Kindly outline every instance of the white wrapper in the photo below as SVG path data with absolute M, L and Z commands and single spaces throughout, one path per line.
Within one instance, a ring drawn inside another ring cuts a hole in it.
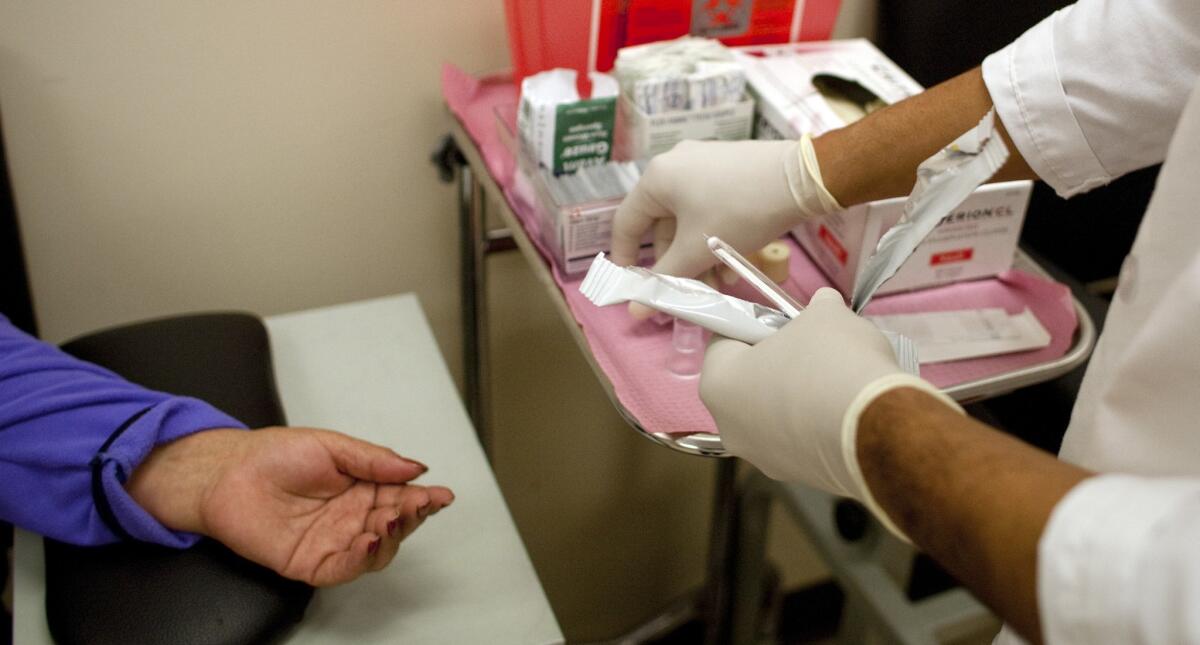
M 780 312 L 764 306 L 720 293 L 700 281 L 658 274 L 640 267 L 621 267 L 609 262 L 601 252 L 595 259 L 580 287 L 580 292 L 594 304 L 604 306 L 633 301 L 703 327 L 721 335 L 751 344 L 759 343 L 790 320 Z
M 880 238 L 875 251 L 859 274 L 854 287 L 851 303 L 856 312 L 861 312 L 881 285 L 895 274 L 916 248 L 938 224 L 942 218 L 964 201 L 973 191 L 990 178 L 1002 167 L 1009 155 L 1008 149 L 996 132 L 994 110 L 990 110 L 977 125 L 959 137 L 951 144 L 920 164 L 917 171 L 917 182 L 904 207 L 904 216 Z
M 579 288 L 581 293 L 597 306 L 607 306 L 633 301 L 697 325 L 724 336 L 750 344 L 761 342 L 791 320 L 780 311 L 718 292 L 703 282 L 659 274 L 640 267 L 621 267 L 614 264 L 601 253 L 595 259 Z M 919 365 L 916 347 L 908 337 L 892 332 L 884 332 L 903 371 L 919 376 Z

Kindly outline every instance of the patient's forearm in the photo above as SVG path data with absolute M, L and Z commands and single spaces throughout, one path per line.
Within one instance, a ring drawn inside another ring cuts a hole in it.
M 909 194 L 915 182 L 916 168 L 920 163 L 978 123 L 992 106 L 992 100 L 983 81 L 981 69 L 976 68 L 913 97 L 880 110 L 849 126 L 826 133 L 813 141 L 825 187 L 845 206 Z M 1037 178 L 1010 140 L 998 118 L 997 123 L 1012 156 L 995 177 L 995 181 Z
M 857 449 L 863 475 L 874 497 L 898 526 L 923 550 L 944 566 L 1002 618 L 1033 642 L 1041 641 L 1036 596 L 1037 544 L 1054 505 L 1075 485 L 1091 473 L 1064 462 L 946 407 L 928 394 L 912 389 L 899 389 L 880 396 L 865 412 L 859 426 Z

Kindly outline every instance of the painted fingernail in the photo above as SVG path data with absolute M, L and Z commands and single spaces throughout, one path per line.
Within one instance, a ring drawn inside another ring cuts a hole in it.
M 369 544 L 367 551 L 369 556 L 373 556 L 379 549 L 381 543 L 381 539 L 376 539 Z
M 389 536 L 394 536 L 398 527 L 399 523 L 399 517 L 397 517 L 388 522 L 387 527 L 387 532 Z

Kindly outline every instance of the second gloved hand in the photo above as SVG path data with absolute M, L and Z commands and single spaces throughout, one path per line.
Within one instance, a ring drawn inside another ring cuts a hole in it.
M 802 220 L 840 210 L 840 206 L 823 185 L 810 138 L 806 136 L 799 141 L 682 141 L 669 151 L 654 158 L 636 186 L 620 206 L 614 218 L 610 259 L 621 266 L 635 263 L 643 235 L 653 228 L 658 273 L 694 278 L 716 262 L 705 244 L 704 234 L 716 235 L 743 253 L 754 251 L 774 240 Z
M 887 338 L 870 322 L 852 313 L 836 290 L 823 288 L 814 295 L 807 309 L 771 336 L 754 346 L 727 339 L 716 340 L 707 350 L 700 385 L 701 397 L 717 423 L 723 445 L 732 454 L 744 458 L 774 479 L 805 483 L 828 492 L 861 500 L 894 532 L 901 535 L 875 501 L 865 483 L 857 459 L 857 429 L 860 416 L 880 394 L 899 387 L 913 387 L 929 393 L 958 410 L 958 406 L 929 382 L 901 371 Z

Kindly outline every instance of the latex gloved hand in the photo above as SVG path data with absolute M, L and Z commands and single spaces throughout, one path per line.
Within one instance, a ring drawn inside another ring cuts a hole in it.
M 772 336 L 754 346 L 728 339 L 718 339 L 708 348 L 701 377 L 700 394 L 719 427 L 722 442 L 729 452 L 749 461 L 773 479 L 802 483 L 863 502 L 891 531 L 904 537 L 873 499 L 859 468 L 856 447 L 858 418 L 879 395 L 898 387 L 912 387 L 928 392 L 958 410 L 959 406 L 929 382 L 901 371 L 889 342 L 873 324 L 850 311 L 837 291 L 825 287 L 817 291 L 806 309 Z
M 824 187 L 810 137 L 806 135 L 799 141 L 682 141 L 671 150 L 654 158 L 637 184 L 618 209 L 614 219 L 610 259 L 621 266 L 635 263 L 643 235 L 653 227 L 657 262 L 654 271 L 685 277 L 695 277 L 715 263 L 702 235 L 716 235 L 741 252 L 754 252 L 777 238 L 804 219 L 841 210 L 839 203 Z

